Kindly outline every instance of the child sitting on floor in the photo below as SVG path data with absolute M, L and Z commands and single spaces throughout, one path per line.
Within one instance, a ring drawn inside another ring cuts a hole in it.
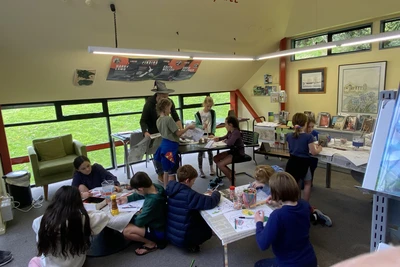
M 251 183 L 249 187 L 252 187 L 258 190 L 260 190 L 264 192 L 267 196 L 271 195 L 269 184 L 269 180 L 272 175 L 276 172 L 282 172 L 283 170 L 282 168 L 276 165 L 271 166 L 267 165 L 260 165 L 256 167 L 255 174 L 255 182 Z
M 310 220 L 309 213 L 310 207 L 309 203 L 299 198 L 299 188 L 295 179 L 289 173 L 283 172 L 273 174 L 269 181 L 271 192 L 272 200 L 281 203 L 282 207 L 273 211 L 269 217 L 266 226 L 263 226 L 264 218 L 264 211 L 255 212 L 256 230 L 256 240 L 258 245 L 261 250 L 267 250 L 271 245 L 275 258 L 265 259 L 256 262 L 255 267 L 269 267 L 278 266 L 283 267 L 287 266 L 306 267 L 317 267 L 317 259 L 312 245 L 309 239 Z
M 166 244 L 165 239 L 166 207 L 166 201 L 167 201 L 164 189 L 161 185 L 153 184 L 152 181 L 146 173 L 142 172 L 138 172 L 130 179 L 130 186 L 138 192 L 127 197 L 121 197 L 117 200 L 118 204 L 122 204 L 141 199 L 145 200 L 140 213 L 132 218 L 131 222 L 127 225 L 123 231 L 123 234 L 126 239 L 144 243 L 141 247 L 135 250 L 135 253 L 139 256 L 141 256 L 156 250 L 164 248 Z
M 79 156 L 74 159 L 73 164 L 75 168 L 75 171 L 72 182 L 72 186 L 78 187 L 82 198 L 86 198 L 91 196 L 90 190 L 97 187 L 102 187 L 101 183 L 106 180 L 114 180 L 115 190 L 118 192 L 122 191 L 119 186 L 120 184 L 115 176 L 105 169 L 102 165 L 95 163 L 92 165 L 89 159 L 85 156 Z
M 172 181 L 169 182 L 166 189 L 168 200 L 167 229 L 167 236 L 169 241 L 176 246 L 188 249 L 191 252 L 198 252 L 200 248 L 199 245 L 212 237 L 212 231 L 210 228 L 200 215 L 200 210 L 204 210 L 211 209 L 217 206 L 220 201 L 220 193 L 217 191 L 212 192 L 211 196 L 201 194 L 191 189 L 198 175 L 197 171 L 190 165 L 184 165 L 177 170 L 177 177 L 180 182 Z
M 184 134 L 187 130 L 196 128 L 194 124 L 186 126 L 186 128 L 182 130 L 178 129 L 178 127 L 173 118 L 169 115 L 171 112 L 172 102 L 168 99 L 161 99 L 156 106 L 157 111 L 160 117 L 157 120 L 156 124 L 159 131 L 162 137 L 162 141 L 161 144 L 154 155 L 154 160 L 161 162 L 164 172 L 164 187 L 166 187 L 169 180 L 175 180 L 175 174 L 177 169 L 179 165 L 178 150 L 179 144 L 179 137 Z
M 55 266 L 60 267 L 65 267 L 74 266 L 79 267 L 83 266 L 86 258 L 86 254 L 91 245 L 91 236 L 99 234 L 107 224 L 109 219 L 106 213 L 101 211 L 91 211 L 87 212 L 83 205 L 80 193 L 76 187 L 70 186 L 63 186 L 56 191 L 52 202 L 47 208 L 43 216 L 36 218 L 33 222 L 32 227 L 36 235 L 38 253 L 38 257 L 34 257 L 29 263 L 29 267 Z

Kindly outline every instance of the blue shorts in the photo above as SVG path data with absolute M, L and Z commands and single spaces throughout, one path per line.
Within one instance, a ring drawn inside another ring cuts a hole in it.
M 150 228 L 151 227 L 147 227 L 145 231 L 145 236 L 143 237 L 154 242 L 156 242 L 160 241 L 165 240 L 165 232 L 158 231 Z

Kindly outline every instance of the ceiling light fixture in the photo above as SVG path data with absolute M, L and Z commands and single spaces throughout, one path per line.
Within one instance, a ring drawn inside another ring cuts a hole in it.
M 226 61 L 256 61 L 293 55 L 301 53 L 309 52 L 340 47 L 351 46 L 369 43 L 391 40 L 400 38 L 400 30 L 359 37 L 350 39 L 317 44 L 312 46 L 291 49 L 260 55 L 255 57 L 251 56 L 237 56 L 234 52 L 234 55 L 206 53 L 197 53 L 181 52 L 178 48 L 178 52 L 168 51 L 149 50 L 139 49 L 132 49 L 118 48 L 116 22 L 116 16 L 115 5 L 111 3 L 110 8 L 114 15 L 115 44 L 116 48 L 89 46 L 87 52 L 95 54 L 114 55 L 141 57 L 148 57 L 171 58 L 184 59 Z M 176 32 L 178 36 L 180 32 Z

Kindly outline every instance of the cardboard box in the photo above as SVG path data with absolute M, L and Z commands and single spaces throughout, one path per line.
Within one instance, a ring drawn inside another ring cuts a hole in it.
M 106 199 L 104 198 L 92 197 L 90 197 L 83 200 L 83 202 L 84 206 L 86 210 L 100 210 L 107 205 Z

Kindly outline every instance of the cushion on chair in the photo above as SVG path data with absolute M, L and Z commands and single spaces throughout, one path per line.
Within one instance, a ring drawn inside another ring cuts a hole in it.
M 39 170 L 40 176 L 46 176 L 53 175 L 59 173 L 71 171 L 71 176 L 72 178 L 74 168 L 73 165 L 73 160 L 78 156 L 76 155 L 67 155 L 66 157 L 45 161 L 39 162 Z
M 58 137 L 52 139 L 40 142 L 35 143 L 34 147 L 38 155 L 40 161 L 46 161 L 61 158 L 66 156 L 67 155 L 64 149 L 64 145 L 62 139 Z
M 74 154 L 76 153 L 73 145 L 73 141 L 72 134 L 66 134 L 68 135 L 60 136 L 61 140 L 62 139 L 64 147 L 65 153 L 68 155 Z
M 245 162 L 252 161 L 252 157 L 246 154 L 244 156 L 237 159 L 235 159 L 235 163 L 240 163 Z

